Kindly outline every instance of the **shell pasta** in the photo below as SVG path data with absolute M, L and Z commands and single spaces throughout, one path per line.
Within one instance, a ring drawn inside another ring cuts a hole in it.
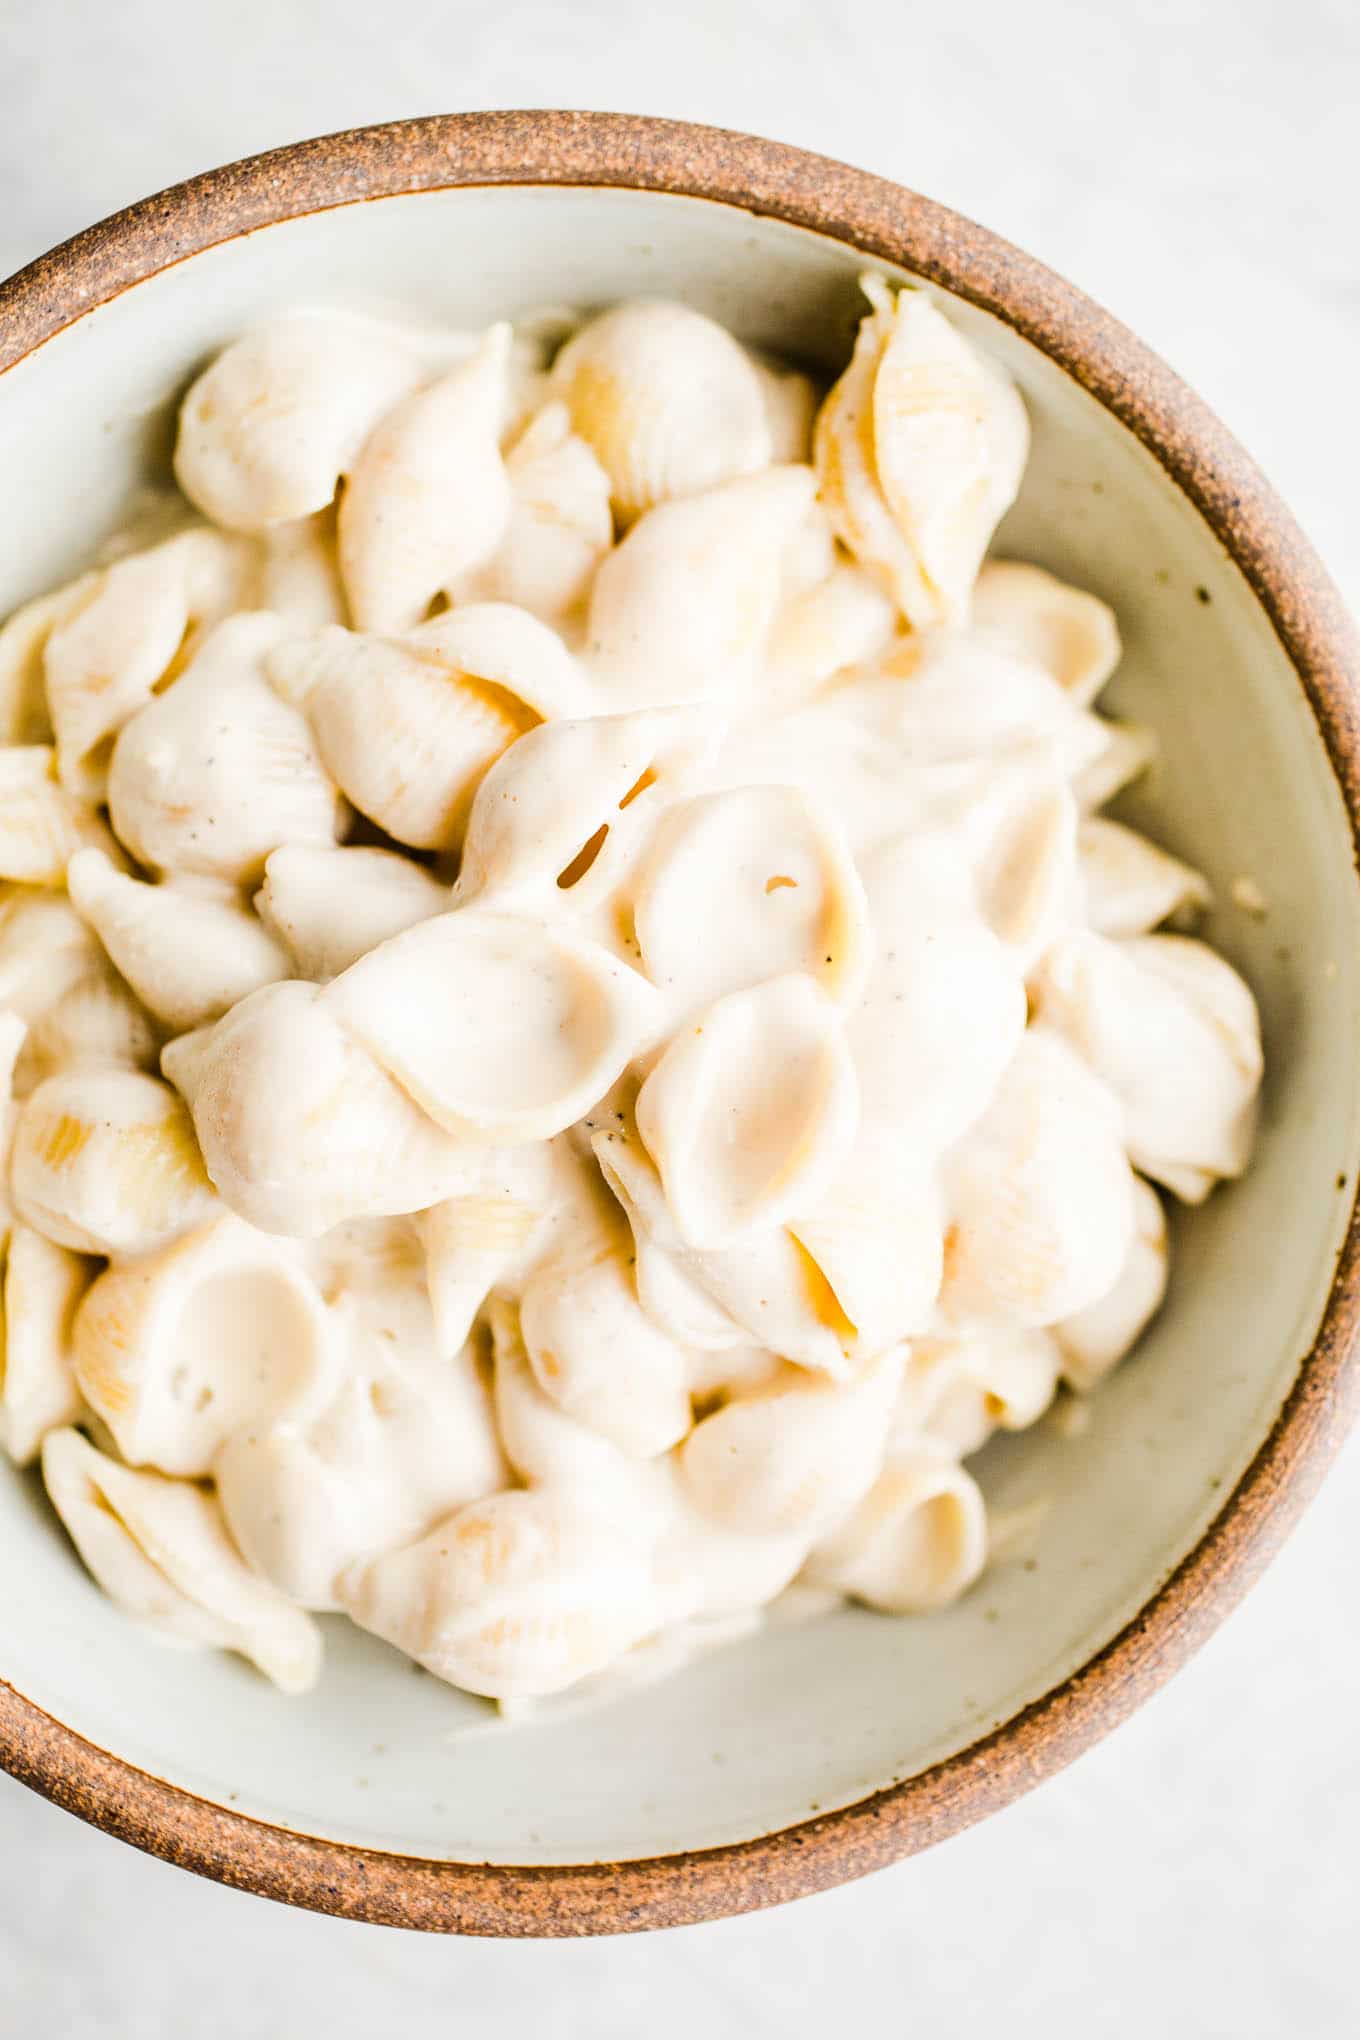
M 0 1137 L 5 1159 L 0 1445 L 34 1467 L 95 1581 L 138 1623 L 181 1646 L 234 1649 L 291 1694 L 321 1675 L 320 1613 L 341 1611 L 445 1680 L 520 1713 L 536 1700 L 746 1628 L 787 1591 L 913 1617 L 964 1595 L 989 1560 L 984 1442 L 1100 1385 L 1157 1313 L 1169 1274 L 1165 1195 L 1196 1204 L 1249 1163 L 1263 1055 L 1251 991 L 1192 931 L 1211 894 L 1199 873 L 1098 809 L 1150 762 L 1156 739 L 1095 706 L 1121 652 L 1110 607 L 1033 564 L 988 556 L 1029 451 L 1022 394 L 925 291 L 873 278 L 852 359 L 830 390 L 761 358 L 696 308 L 638 299 L 562 327 L 442 334 L 306 307 L 235 340 L 194 381 L 180 408 L 175 515 L 0 627 Z

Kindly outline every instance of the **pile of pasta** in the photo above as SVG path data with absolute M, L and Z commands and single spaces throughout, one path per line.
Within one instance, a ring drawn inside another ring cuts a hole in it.
M 1208 898 L 1199 875 L 1096 810 L 1149 762 L 1153 737 L 1092 710 L 1120 652 L 1111 611 L 1032 565 L 984 558 L 1023 474 L 1029 431 L 1019 393 L 922 292 L 873 280 L 851 363 L 826 397 L 682 304 L 628 302 L 570 333 L 419 334 L 346 313 L 299 310 L 230 344 L 193 383 L 179 413 L 177 517 L 12 618 L 0 637 L 0 1048 L 9 1080 L 2 1436 L 16 1463 L 32 1461 L 95 1580 L 133 1617 L 178 1640 L 238 1650 L 289 1691 L 317 1678 L 320 1611 L 342 1610 L 455 1685 L 511 1703 L 562 1690 L 662 1635 L 699 1640 L 803 1584 L 888 1612 L 929 1611 L 964 1592 L 987 1559 L 986 1508 L 966 1462 L 993 1430 L 1033 1424 L 1060 1388 L 1087 1391 L 1128 1351 L 1163 1297 L 1168 1246 L 1158 1186 L 1193 1202 L 1246 1165 L 1262 1058 L 1252 996 L 1227 964 L 1177 926 Z

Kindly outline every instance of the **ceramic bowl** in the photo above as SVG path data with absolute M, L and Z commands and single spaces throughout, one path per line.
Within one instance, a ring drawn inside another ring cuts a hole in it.
M 575 1934 L 674 1924 L 774 1902 L 861 1874 L 973 1823 L 1073 1758 L 1151 1692 L 1231 1607 L 1307 1501 L 1354 1407 L 1360 1135 L 1357 646 L 1331 587 L 1288 515 L 1211 414 L 1127 332 L 1036 262 L 922 197 L 798 151 L 725 133 L 627 117 L 533 113 L 431 119 L 314 141 L 198 178 L 85 233 L 0 288 L 0 432 L 9 515 L 0 565 L 0 611 L 78 567 L 148 476 L 164 472 L 174 397 L 211 350 L 274 308 L 318 300 L 476 325 L 538 306 L 664 292 L 708 310 L 749 339 L 833 371 L 849 350 L 863 265 L 925 282 L 1019 380 L 1034 424 L 1034 459 L 998 549 L 1041 561 L 1116 605 L 1128 650 L 1109 702 L 1160 730 L 1165 761 L 1130 804 L 1134 818 L 1210 874 L 1222 904 L 1207 933 L 1249 977 L 1262 1006 L 1269 1068 L 1259 1152 L 1250 1176 L 1177 1224 L 1173 1294 L 1151 1337 L 1092 1404 L 1089 1429 L 1074 1441 L 1044 1426 L 985 1455 L 982 1476 L 997 1510 L 1044 1505 L 1024 1563 L 999 1564 L 957 1608 L 914 1622 L 853 1611 L 751 1640 L 600 1710 L 488 1736 L 482 1709 L 343 1624 L 331 1626 L 323 1685 L 306 1701 L 284 1699 L 233 1659 L 165 1651 L 124 1620 L 91 1585 L 30 1479 L 0 1477 L 0 1756 L 17 1777 L 113 1833 L 224 1882 L 367 1921 L 496 1934 Z M 1232 906 L 1242 876 L 1267 895 L 1263 917 Z

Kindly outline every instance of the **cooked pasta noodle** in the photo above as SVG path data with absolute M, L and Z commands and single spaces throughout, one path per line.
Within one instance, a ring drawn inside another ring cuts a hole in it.
M 1263 1057 L 1251 992 L 1189 928 L 1210 897 L 1200 873 L 1096 810 L 1150 761 L 1154 737 L 1095 709 L 1121 648 L 1110 607 L 1032 564 L 984 557 L 1021 480 L 1029 434 L 1020 393 L 925 291 L 872 279 L 853 359 L 828 393 L 684 305 L 637 300 L 581 322 L 551 362 L 541 331 L 434 334 L 310 308 L 228 345 L 184 398 L 175 465 L 196 517 L 20 610 L 0 632 L 0 1138 L 6 1156 L 0 1441 L 19 1465 L 34 1461 L 93 1578 L 135 1619 L 177 1642 L 238 1650 L 290 1692 L 319 1675 L 318 1611 L 342 1610 L 443 1678 L 508 1706 L 753 1625 L 786 1588 L 912 1616 L 966 1593 L 987 1561 L 986 1475 L 965 1464 L 993 1432 L 1033 1425 L 1058 1392 L 1090 1392 L 1133 1346 L 1163 1299 L 1170 1251 L 1160 1187 L 1193 1202 L 1248 1164 Z

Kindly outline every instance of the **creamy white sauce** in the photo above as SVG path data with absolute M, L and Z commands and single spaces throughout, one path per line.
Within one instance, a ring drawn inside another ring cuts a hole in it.
M 825 401 L 683 306 L 628 304 L 581 328 L 552 365 L 540 333 L 431 336 L 305 311 L 229 347 L 185 398 L 175 472 L 203 523 L 172 530 L 20 613 L 0 633 L 0 977 L 12 1223 L 0 1432 L 17 1460 L 42 1452 L 50 1492 L 96 1578 L 141 1622 L 244 1652 L 291 1690 L 316 1676 L 320 1642 L 307 1612 L 337 1608 L 516 1718 L 570 1688 L 570 1706 L 665 1671 L 779 1611 L 854 1598 L 902 1614 L 937 1608 L 972 1584 L 989 1550 L 985 1503 L 964 1462 L 994 1429 L 1038 1421 L 1062 1381 L 1087 1391 L 1130 1349 L 1162 1298 L 1168 1249 L 1156 1184 L 1195 1200 L 1247 1164 L 1261 1064 L 1255 1009 L 1241 980 L 1180 928 L 1208 896 L 1199 875 L 1092 812 L 1148 760 L 1151 740 L 1091 707 L 1119 655 L 1112 612 L 1031 565 L 982 559 L 1021 478 L 1029 433 L 1019 395 L 922 295 L 874 283 L 852 365 Z

